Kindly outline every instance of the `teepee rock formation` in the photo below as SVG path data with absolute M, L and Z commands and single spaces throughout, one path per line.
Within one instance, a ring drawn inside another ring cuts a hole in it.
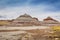
M 1 25 L 4 26 L 18 26 L 16 27 L 21 26 L 51 26 L 54 25 L 52 26 L 56 25 L 60 25 L 60 22 L 59 22 L 56 20 L 50 17 L 45 18 L 43 21 L 39 21 L 38 18 L 34 17 L 31 16 L 25 13 L 26 14 L 21 15 L 15 19 L 13 20 L 9 20 L 7 25 Z M 2 22 L 1 19 L 0 21 Z M 5 20 L 4 19 L 4 21 L 5 21 Z M 6 21 L 7 21 L 7 20 L 6 19 Z
M 51 21 L 58 22 L 58 21 L 50 17 L 46 17 L 48 18 L 44 19 L 44 21 Z

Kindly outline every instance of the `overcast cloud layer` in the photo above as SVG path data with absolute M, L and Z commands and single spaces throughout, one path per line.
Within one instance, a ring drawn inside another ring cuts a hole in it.
M 51 17 L 55 18 L 55 19 L 60 21 L 60 0 L 0 0 L 0 19 L 12 19 L 16 18 L 20 15 L 26 13 L 34 17 L 40 18 L 38 19 L 41 20 L 47 17 L 47 16 L 51 16 Z

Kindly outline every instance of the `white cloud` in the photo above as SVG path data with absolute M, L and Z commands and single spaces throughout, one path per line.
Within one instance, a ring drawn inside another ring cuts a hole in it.
M 41 20 L 47 17 L 48 16 L 52 16 L 50 17 L 57 18 L 54 16 L 56 16 L 60 15 L 60 12 L 55 12 L 51 11 L 53 12 L 49 11 L 46 11 L 47 8 L 49 8 L 49 6 L 42 5 L 40 6 L 34 6 L 36 7 L 32 6 L 27 6 L 19 7 L 21 6 L 17 7 L 10 7 L 0 10 L 0 15 L 6 15 L 8 17 L 6 18 L 2 18 L 5 19 L 10 19 L 15 18 L 22 14 L 26 13 L 34 17 L 40 18 L 38 19 Z M 60 18 L 56 19 L 60 21 Z

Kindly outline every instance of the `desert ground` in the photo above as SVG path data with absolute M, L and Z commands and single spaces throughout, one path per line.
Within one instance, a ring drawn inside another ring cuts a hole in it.
M 48 36 L 48 33 L 52 33 L 51 29 L 49 28 L 51 27 L 45 26 L 34 26 L 22 27 L 7 27 L 4 26 L 0 27 L 0 40 L 54 40 L 56 39 L 48 38 L 47 34 Z M 25 39 L 25 36 L 28 35 L 27 38 L 29 39 Z M 57 37 L 56 40 L 58 40 Z M 30 36 L 31 36 L 31 37 L 30 38 Z

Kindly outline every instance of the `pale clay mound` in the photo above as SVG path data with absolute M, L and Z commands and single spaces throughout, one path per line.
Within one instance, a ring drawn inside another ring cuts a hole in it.
M 26 30 L 37 29 L 50 29 L 50 27 L 44 26 L 30 26 L 28 27 L 0 27 L 0 30 L 15 30 L 13 29 L 22 30 Z

